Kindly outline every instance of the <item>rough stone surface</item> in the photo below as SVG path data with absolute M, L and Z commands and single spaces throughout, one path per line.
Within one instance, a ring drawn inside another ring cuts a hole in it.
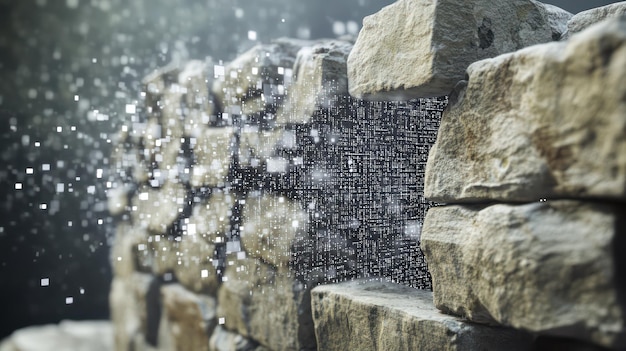
M 482 323 L 495 323 L 541 333 L 589 340 L 608 347 L 626 347 L 626 320 L 624 300 L 624 278 L 626 271 L 626 262 L 620 252 L 624 249 L 626 228 L 623 217 L 625 207 L 565 200 L 516 205 L 463 205 L 436 207 L 429 210 L 422 230 L 422 245 L 433 279 L 434 302 L 438 309 Z
M 191 184 L 196 187 L 205 186 L 223 186 L 229 171 L 232 159 L 232 154 L 234 130 L 230 127 L 222 127 L 220 128 L 207 128 L 198 135 L 192 143 L 192 151 L 194 156 L 195 162 L 192 169 Z
M 335 95 L 348 95 L 347 59 L 354 43 L 344 41 L 334 40 L 302 48 L 298 53 L 294 66 L 294 80 L 289 88 L 285 106 L 278 111 L 277 123 L 306 123 L 310 121 L 312 115 L 321 108 L 330 108 L 336 100 Z
M 177 280 L 185 287 L 195 292 L 212 295 L 216 294 L 219 283 L 219 279 L 216 268 L 217 264 L 216 251 L 216 245 L 205 240 L 198 236 L 182 236 L 175 249 L 176 255 L 176 262 L 172 269 Z
M 567 23 L 567 34 L 570 35 L 580 32 L 589 27 L 608 18 L 616 17 L 626 15 L 626 1 L 619 2 L 605 6 L 596 8 L 581 12 L 573 16 Z
M 357 97 L 375 100 L 407 100 L 412 98 L 447 95 L 459 80 L 463 79 L 467 67 L 478 60 L 517 50 L 532 45 L 559 39 L 564 25 L 571 15 L 562 10 L 530 0 L 501 1 L 497 0 L 482 0 L 460 1 L 401 0 L 364 19 L 361 31 L 348 60 L 348 72 L 350 94 Z
M 469 82 L 460 84 L 442 120 L 437 141 L 429 156 L 425 181 L 425 195 L 429 200 L 447 203 L 493 200 L 514 201 L 533 201 L 543 198 L 575 197 L 624 199 L 626 195 L 626 60 L 626 19 L 613 19 L 572 37 L 569 41 L 539 45 L 513 53 L 478 62 L 468 68 Z
M 209 351 L 269 351 L 264 347 L 255 342 L 235 333 L 230 332 L 220 326 L 218 326 L 212 334 L 209 344 Z
M 133 345 L 140 341 L 144 341 L 149 333 L 154 339 L 156 335 L 153 329 L 154 322 L 157 321 L 159 316 L 154 313 L 152 301 L 148 301 L 148 293 L 155 282 L 154 278 L 147 274 L 134 273 L 133 276 L 127 278 L 115 277 L 113 280 L 109 297 L 111 317 L 113 325 L 115 350 L 133 350 Z
M 226 66 L 215 71 L 215 80 L 213 84 L 212 91 L 222 104 L 225 112 L 230 113 L 240 114 L 242 102 L 264 95 L 266 103 L 257 111 L 247 111 L 251 112 L 261 112 L 268 106 L 276 103 L 275 98 L 280 98 L 284 93 L 284 89 L 291 79 L 292 69 L 298 52 L 303 46 L 310 45 L 311 42 L 284 38 L 274 41 L 270 44 L 256 46 L 240 56 Z
M 58 351 L 62 350 L 67 351 L 113 351 L 113 331 L 111 323 L 107 321 L 63 321 L 58 325 L 50 325 L 30 327 L 18 330 L 6 339 L 0 345 L 0 351 Z
M 243 215 L 243 227 L 241 233 L 241 243 L 249 256 L 258 258 L 276 267 L 288 267 L 295 253 L 293 247 L 308 237 L 308 216 L 298 203 L 287 198 L 261 194 L 249 196 L 246 200 Z
M 177 284 L 161 286 L 161 293 L 162 313 L 159 328 L 159 335 L 158 346 L 160 350 L 193 351 L 209 351 L 209 336 L 215 328 L 217 321 L 215 314 L 216 302 L 214 298 L 196 295 L 190 292 Z
M 133 224 L 141 228 L 144 228 L 155 234 L 166 234 L 167 230 L 182 213 L 186 202 L 186 192 L 185 188 L 181 183 L 167 182 L 160 188 L 153 188 L 146 186 L 139 189 L 133 199 L 132 204 L 133 205 L 132 214 Z
M 528 350 L 532 340 L 531 336 L 523 332 L 469 323 L 453 316 L 444 315 L 435 308 L 432 302 L 432 293 L 426 291 L 413 289 L 386 282 L 359 280 L 351 282 L 321 286 L 312 290 L 312 306 L 319 350 L 331 351 L 356 350 L 364 351 L 373 350 Z
M 224 277 L 224 281 L 219 291 L 218 298 L 218 318 L 223 318 L 225 327 L 246 337 L 257 341 L 269 349 L 276 351 L 301 350 L 303 351 L 316 350 L 316 345 L 311 314 L 310 293 L 310 288 L 297 281 L 288 274 L 280 273 L 271 266 L 263 263 L 257 259 L 246 258 L 233 261 L 232 265 L 227 266 Z

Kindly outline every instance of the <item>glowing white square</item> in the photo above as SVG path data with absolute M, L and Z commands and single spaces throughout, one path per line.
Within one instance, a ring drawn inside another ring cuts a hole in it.
M 40 285 L 43 286 L 49 286 L 49 278 L 42 278 L 40 282 Z

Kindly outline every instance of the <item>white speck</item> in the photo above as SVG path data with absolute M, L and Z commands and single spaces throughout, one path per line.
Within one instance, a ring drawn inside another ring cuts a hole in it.
M 248 39 L 251 40 L 257 40 L 257 32 L 255 31 L 248 31 Z
M 64 183 L 58 183 L 56 186 L 56 192 L 59 193 L 63 193 L 65 189 L 65 187 Z
M 221 325 L 225 324 L 225 318 L 222 317 L 218 319 L 218 323 Z
M 297 220 L 293 220 L 292 223 L 292 227 L 294 228 L 298 228 L 299 224 L 299 221 Z
M 144 193 L 140 193 L 139 196 L 139 200 L 141 201 L 145 201 L 149 200 L 149 193 L 145 192 Z
M 49 171 L 51 168 L 50 164 L 42 164 L 42 171 Z
M 244 10 L 240 8 L 236 8 L 235 11 L 235 17 L 238 18 L 242 18 L 244 15 Z
M 128 114 L 135 114 L 136 112 L 136 105 L 132 104 L 126 104 L 125 108 L 125 112 Z
M 343 35 L 346 33 L 346 25 L 342 22 L 337 21 L 333 23 L 333 33 L 338 36 Z
M 40 285 L 43 286 L 49 286 L 49 278 L 42 278 L 40 282 Z
M 225 70 L 224 66 L 216 65 L 214 67 L 214 74 L 215 78 L 226 75 L 225 74 Z
M 47 208 L 47 204 L 43 203 L 41 204 L 39 205 L 41 206 L 39 206 L 41 210 L 46 210 Z
M 79 101 L 79 96 L 77 95 L 74 96 L 74 101 Z
M 22 183 L 16 183 L 15 185 L 15 189 L 17 190 L 21 190 L 23 186 Z
M 72 227 L 73 226 L 73 222 L 72 221 L 68 221 L 68 227 Z
M 191 223 L 187 225 L 187 234 L 190 235 L 195 235 L 196 233 L 196 224 Z
M 73 297 L 66 297 L 65 301 L 66 305 L 73 304 Z
M 284 17 L 283 19 L 282 17 L 281 22 L 283 22 L 284 24 L 285 20 Z
M 99 179 L 102 178 L 103 174 L 103 169 L 97 169 L 96 173 L 96 177 Z
M 277 71 L 279 75 L 283 75 L 285 71 L 284 68 L 285 67 L 278 67 Z
M 26 168 L 26 174 L 32 174 L 34 173 L 34 169 L 32 168 Z
M 87 189 L 88 194 L 95 194 L 96 188 L 96 187 L 92 185 L 93 186 L 88 186 Z
M 40 147 L 41 143 L 40 145 L 40 142 L 35 142 L 35 147 Z
M 97 58 L 92 58 L 92 63 L 97 63 Z
M 35 99 L 37 96 L 37 90 L 33 89 L 29 89 L 28 93 L 28 97 L 31 99 Z
M 81 295 L 84 295 L 85 291 L 85 289 L 81 287 L 79 291 Z
M 206 278 L 210 275 L 209 274 L 208 270 L 201 270 L 201 278 Z
M 99 224 L 97 225 L 102 225 L 103 223 L 103 219 L 98 219 L 97 223 Z
M 279 157 L 277 158 L 273 158 L 267 159 L 267 172 L 272 173 L 286 173 L 287 171 L 288 164 L 288 160 L 284 158 Z
M 117 259 L 118 262 L 122 261 L 122 257 L 118 256 Z

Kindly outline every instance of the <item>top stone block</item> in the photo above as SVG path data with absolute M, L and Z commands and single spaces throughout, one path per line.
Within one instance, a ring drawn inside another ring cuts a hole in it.
M 560 39 L 572 14 L 556 7 L 529 0 L 502 1 L 498 0 L 472 0 L 464 1 L 442 0 L 401 0 L 364 19 L 362 29 L 348 60 L 349 91 L 353 96 L 370 100 L 406 100 L 414 98 L 447 95 L 458 81 L 463 79 L 466 69 L 471 63 L 536 44 Z

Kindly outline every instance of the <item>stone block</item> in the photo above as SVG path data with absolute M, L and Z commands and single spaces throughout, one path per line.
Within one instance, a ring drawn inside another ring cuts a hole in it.
M 213 189 L 208 200 L 195 204 L 190 217 L 185 222 L 187 234 L 191 236 L 197 235 L 209 243 L 216 244 L 224 243 L 231 230 L 231 221 L 232 211 L 237 199 L 236 195 L 227 191 L 218 189 Z
M 147 230 L 155 234 L 165 234 L 167 230 L 181 214 L 186 204 L 186 189 L 181 183 L 167 182 L 160 188 L 152 188 L 148 186 L 141 187 L 136 193 L 132 201 L 132 217 L 134 225 Z
M 299 51 L 294 65 L 294 79 L 288 90 L 287 98 L 284 106 L 279 108 L 277 122 L 282 124 L 293 123 L 308 123 L 315 112 L 323 108 L 331 108 L 336 101 L 335 95 L 348 95 L 347 59 L 354 43 L 344 41 L 332 40 L 305 47 Z
M 284 87 L 290 83 L 293 66 L 298 52 L 303 46 L 310 45 L 310 42 L 306 41 L 282 38 L 265 45 L 257 45 L 224 67 L 215 68 L 215 80 L 213 84 L 212 91 L 221 103 L 225 110 L 233 113 L 240 112 L 242 102 L 264 95 L 266 99 L 264 107 L 276 103 L 273 99 L 284 94 Z M 238 111 L 231 111 L 229 106 L 234 106 Z M 271 94 L 272 90 L 280 94 Z
M 300 204 L 285 197 L 268 195 L 252 194 L 245 201 L 242 217 L 241 242 L 246 253 L 251 257 L 258 258 L 276 267 L 287 268 L 296 253 L 293 248 L 297 243 L 307 239 L 309 235 L 308 230 L 308 214 L 302 208 Z
M 529 350 L 533 337 L 524 332 L 475 324 L 459 318 L 443 314 L 434 307 L 431 292 L 411 288 L 391 283 L 378 281 L 357 280 L 350 282 L 320 286 L 312 290 L 312 305 L 315 327 L 319 350 L 331 351 L 356 350 L 364 351 L 387 350 L 461 350 L 466 351 L 477 350 Z
M 219 279 L 217 271 L 218 261 L 216 254 L 216 245 L 207 241 L 203 238 L 197 235 L 194 236 L 186 235 L 181 237 L 179 241 L 173 243 L 173 250 L 168 254 L 173 255 L 174 260 L 165 260 L 173 263 L 172 270 L 176 278 L 181 284 L 191 291 L 211 295 L 215 295 L 219 284 Z
M 206 186 L 221 186 L 226 182 L 231 164 L 234 151 L 234 129 L 231 127 L 223 127 L 219 128 L 206 128 L 197 137 L 192 139 L 191 146 L 195 161 L 192 167 L 191 185 L 195 187 Z
M 350 93 L 356 97 L 374 100 L 408 100 L 413 98 L 448 95 L 458 81 L 463 79 L 467 67 L 478 60 L 517 50 L 532 45 L 559 39 L 566 22 L 571 15 L 560 9 L 529 0 L 502 1 L 490 0 L 453 1 L 401 0 L 364 19 L 363 26 L 347 62 Z
M 215 315 L 216 309 L 216 300 L 213 298 L 194 294 L 177 284 L 170 284 L 161 287 L 161 297 L 162 311 L 159 327 L 158 350 L 195 351 L 209 351 L 209 337 L 217 324 L 217 320 Z
M 442 119 L 436 143 L 430 153 L 425 176 L 425 196 L 432 201 L 447 203 L 487 201 L 534 201 L 544 198 L 626 198 L 626 99 L 626 19 L 614 19 L 598 25 L 574 36 L 569 41 L 540 45 L 475 63 L 468 68 L 469 81 L 459 84 Z
M 113 280 L 109 297 L 111 318 L 113 325 L 114 339 L 115 350 L 122 351 L 136 350 L 133 346 L 139 341 L 144 341 L 148 332 L 149 327 L 158 322 L 158 316 L 153 315 L 152 310 L 149 312 L 150 303 L 147 298 L 150 289 L 154 282 L 154 278 L 147 274 L 134 273 L 133 276 L 124 278 L 116 276 Z
M 582 31 L 589 27 L 606 19 L 626 15 L 626 0 L 601 7 L 593 8 L 589 10 L 581 12 L 573 16 L 567 23 L 567 35 L 569 36 Z
M 422 233 L 422 245 L 433 280 L 434 302 L 438 309 L 481 323 L 497 324 L 549 335 L 589 340 L 604 346 L 622 348 L 626 346 L 626 309 L 624 303 L 626 263 L 621 252 L 626 246 L 625 205 L 608 205 L 567 200 L 561 200 L 518 205 L 456 205 L 431 208 L 427 214 Z
M 150 271 L 152 257 L 149 252 L 148 247 L 148 233 L 145 229 L 136 227 L 124 222 L 117 225 L 114 240 L 111 249 L 111 264 L 113 268 L 114 276 L 127 278 L 132 276 L 135 272 L 146 271 Z
M 264 347 L 259 345 L 254 341 L 246 338 L 238 334 L 230 332 L 219 325 L 212 334 L 209 344 L 209 351 L 269 351 Z
M 278 351 L 298 350 L 307 351 L 316 350 L 316 345 L 311 314 L 310 289 L 287 273 L 281 272 L 257 259 L 245 258 L 229 262 L 218 295 L 218 318 L 222 319 L 225 328 L 254 340 L 271 350 Z

